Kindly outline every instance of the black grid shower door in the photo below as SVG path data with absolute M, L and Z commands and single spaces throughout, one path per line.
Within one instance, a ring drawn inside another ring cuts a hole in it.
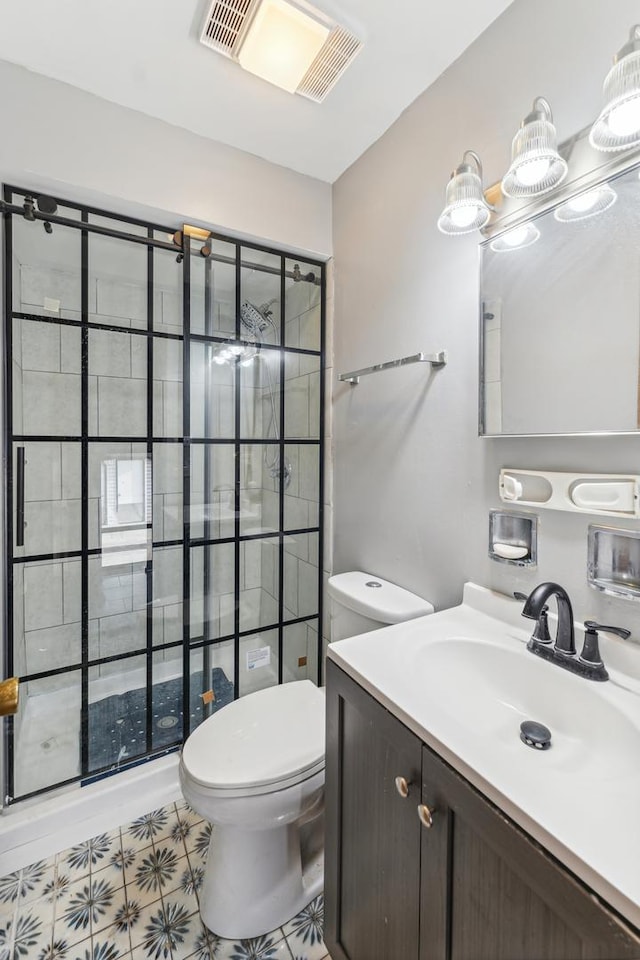
M 265 686 L 308 677 L 318 683 L 322 648 L 324 265 L 216 234 L 199 240 L 164 226 L 57 199 L 56 205 L 21 188 L 4 187 L 6 562 L 6 674 L 20 677 L 20 710 L 6 721 L 5 803 L 12 803 L 76 781 L 87 782 L 177 748 L 199 722 L 232 699 Z

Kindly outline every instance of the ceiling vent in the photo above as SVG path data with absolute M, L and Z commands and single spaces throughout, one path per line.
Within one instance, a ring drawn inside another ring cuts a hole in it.
M 362 48 L 362 42 L 352 33 L 303 0 L 299 0 L 299 8 L 309 11 L 330 30 L 328 37 L 294 91 L 315 102 L 322 102 L 338 80 L 350 65 Z M 262 0 L 211 0 L 204 22 L 199 42 L 238 63 L 240 50 Z
M 317 102 L 321 102 L 326 96 L 360 51 L 363 44 L 352 34 L 341 26 L 335 26 L 295 92 Z
M 212 0 L 206 16 L 199 42 L 227 56 L 233 57 L 235 46 L 240 47 L 239 41 L 243 34 L 243 29 L 247 23 L 251 10 L 257 6 L 258 0 Z

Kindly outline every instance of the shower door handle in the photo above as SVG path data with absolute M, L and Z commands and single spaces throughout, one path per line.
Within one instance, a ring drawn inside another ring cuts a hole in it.
M 0 717 L 12 715 L 18 712 L 19 698 L 19 681 L 17 677 L 13 677 L 0 682 Z
M 25 512 L 25 447 L 17 447 L 17 454 L 16 485 L 16 545 L 20 547 L 24 546 Z

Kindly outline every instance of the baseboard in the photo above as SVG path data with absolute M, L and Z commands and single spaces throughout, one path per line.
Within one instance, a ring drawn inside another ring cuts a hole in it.
M 53 797 L 28 801 L 4 808 L 0 816 L 0 877 L 50 856 L 102 832 L 110 831 L 151 810 L 158 808 L 181 798 L 178 777 L 179 753 L 172 753 L 116 775 L 85 786 L 74 785 Z

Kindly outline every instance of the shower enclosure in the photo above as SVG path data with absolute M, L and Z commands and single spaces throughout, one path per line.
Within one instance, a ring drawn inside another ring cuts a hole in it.
M 5 803 L 12 803 L 76 781 L 84 782 L 177 748 L 199 722 L 235 697 L 269 685 L 305 678 L 319 680 L 322 628 L 322 582 L 324 265 L 205 231 L 198 240 L 189 232 L 5 187 L 5 262 L 6 674 L 20 677 L 20 710 L 6 722 Z

